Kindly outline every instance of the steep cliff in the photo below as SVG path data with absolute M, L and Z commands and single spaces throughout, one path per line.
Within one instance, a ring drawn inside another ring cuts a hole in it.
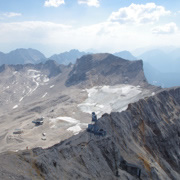
M 111 54 L 104 53 L 100 54 L 86 55 L 77 60 L 74 66 L 74 67 L 70 73 L 66 83 L 67 86 L 77 85 L 86 86 L 109 85 L 124 84 L 143 85 L 147 84 L 144 74 L 143 69 L 143 64 L 141 60 L 137 61 L 129 61 L 115 56 Z

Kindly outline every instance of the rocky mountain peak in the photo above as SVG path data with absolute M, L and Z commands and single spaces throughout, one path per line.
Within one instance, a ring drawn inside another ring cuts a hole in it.
M 0 54 L 0 63 L 3 64 L 24 64 L 31 63 L 35 64 L 33 63 L 38 63 L 46 59 L 46 57 L 39 51 L 34 49 L 28 48 L 30 49 L 26 49 L 20 48 L 21 49 L 17 49 L 10 52 L 6 54 Z
M 75 65 L 71 72 L 70 71 L 69 77 L 65 84 L 68 86 L 81 84 L 79 85 L 89 85 L 89 86 L 105 84 L 108 85 L 122 84 L 126 83 L 133 84 L 146 83 L 146 80 L 144 76 L 143 69 L 143 64 L 141 60 L 139 61 L 134 61 L 132 62 L 107 53 L 101 53 L 97 54 L 93 54 L 85 55 L 77 60 Z
M 49 77 L 55 76 L 61 73 L 64 67 L 63 65 L 59 65 L 56 61 L 52 60 L 49 60 L 44 63 L 41 63 L 41 68 L 42 70 L 45 69 L 49 71 Z
M 79 58 L 87 53 L 83 52 L 78 51 L 80 50 L 73 49 L 68 52 L 64 52 L 59 54 L 56 54 L 50 57 L 49 59 L 50 59 L 54 60 L 60 64 L 68 65 L 69 63 L 73 63 L 73 64 L 75 63 L 77 58 Z

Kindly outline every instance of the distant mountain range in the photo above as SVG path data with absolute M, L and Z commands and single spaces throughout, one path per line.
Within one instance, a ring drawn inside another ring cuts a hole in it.
M 3 64 L 22 64 L 33 63 L 31 64 L 39 63 L 46 60 L 46 58 L 42 53 L 37 50 L 29 48 L 30 49 L 26 49 L 20 48 L 22 49 L 17 49 L 6 54 L 1 52 L 0 53 L 0 62 L 1 66 Z
M 47 58 L 44 54 L 37 50 L 29 48 L 30 49 L 26 49 L 20 48 L 22 49 L 17 49 L 8 53 L 6 53 L 0 52 L 0 65 L 5 64 L 26 64 L 28 63 L 35 64 L 49 60 L 47 59 L 54 60 L 60 64 L 68 65 L 70 63 L 75 63 L 77 58 L 79 58 L 88 53 L 78 51 L 74 49 L 67 52 L 62 53 L 53 55 L 51 57 Z
M 179 70 L 180 64 L 180 49 L 176 49 L 170 52 L 171 53 L 165 53 L 164 51 L 157 49 L 153 49 L 155 50 L 148 51 L 137 57 L 138 59 L 142 59 L 143 61 L 148 63 L 153 67 L 159 71 L 162 72 L 166 73 L 173 72 L 180 73 L 180 68 Z
M 130 52 L 126 51 L 119 52 L 114 54 L 115 55 L 122 58 L 129 60 L 134 60 L 141 59 L 143 60 L 143 64 L 144 72 L 146 78 L 149 83 L 157 86 L 166 87 L 179 86 L 180 84 L 180 68 L 179 70 L 180 64 L 180 48 L 166 53 L 162 50 L 156 49 L 149 51 L 147 51 L 141 55 L 137 57 L 133 56 Z
M 49 59 L 50 60 L 55 60 L 57 63 L 67 65 L 70 63 L 75 64 L 76 60 L 84 55 L 89 54 L 93 54 L 95 53 L 87 52 L 83 52 L 76 49 L 73 49 L 69 51 L 57 54 L 55 54 L 49 57 L 50 58 L 45 57 L 45 55 L 39 51 L 34 49 L 28 48 L 30 49 L 26 49 L 20 48 L 22 49 L 17 49 L 8 53 L 6 53 L 0 52 L 0 65 L 5 64 L 28 64 L 26 63 L 36 64 L 42 62 L 44 62 Z M 137 60 L 137 58 L 132 55 L 129 51 L 122 51 L 120 52 L 114 53 L 114 55 L 122 58 L 128 60 Z
M 134 61 L 132 60 L 136 60 L 138 59 L 134 56 L 128 51 L 123 51 L 115 53 L 114 54 L 114 55 L 120 57 L 124 59 L 130 60 Z
M 180 73 L 176 72 L 171 72 L 167 73 L 158 71 L 158 70 L 153 67 L 148 63 L 147 62 L 143 62 L 144 73 L 147 80 L 150 84 L 163 87 L 163 88 L 167 87 L 180 86 Z
M 173 51 L 167 52 L 167 53 L 161 50 L 157 49 L 152 50 L 144 52 L 144 53 L 137 57 L 133 56 L 129 51 L 123 51 L 114 53 L 114 55 L 124 59 L 134 61 L 134 60 L 143 59 L 144 73 L 149 83 L 155 85 L 165 87 L 169 87 L 176 86 L 180 85 L 180 68 L 179 70 L 180 64 L 180 48 L 178 49 L 174 49 Z M 43 55 L 40 51 L 33 49 L 17 49 L 15 50 L 10 52 L 6 54 L 2 52 L 0 52 L 0 65 L 5 64 L 28 64 L 26 63 L 36 64 L 42 62 L 44 62 L 49 59 L 57 62 L 60 64 L 67 65 L 70 63 L 75 64 L 76 60 L 82 57 L 84 55 L 89 54 L 91 53 L 83 52 L 75 49 L 68 51 L 70 52 L 65 52 L 58 54 L 52 55 L 52 56 L 48 58 Z
M 180 64 L 180 49 L 176 49 L 172 51 L 169 53 L 165 53 L 165 52 L 161 50 L 156 49 L 154 50 L 148 51 L 139 56 L 138 55 L 138 59 L 142 59 L 143 60 L 144 68 L 144 72 L 147 79 L 150 84 L 166 87 L 179 86 L 180 84 L 180 68 L 179 70 Z
M 76 59 L 81 57 L 86 54 L 88 53 L 77 51 L 79 50 L 74 49 L 72 50 L 68 51 L 70 52 L 59 53 L 61 54 L 56 54 L 50 57 L 49 58 L 49 59 L 54 60 L 60 64 L 68 65 L 69 63 L 73 63 L 73 65 L 76 61 Z

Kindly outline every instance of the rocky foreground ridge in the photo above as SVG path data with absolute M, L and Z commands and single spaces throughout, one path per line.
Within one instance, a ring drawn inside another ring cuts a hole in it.
M 98 121 L 100 127 L 108 132 L 105 137 L 98 137 L 85 131 L 47 149 L 37 148 L 30 150 L 19 151 L 15 153 L 13 152 L 7 152 L 0 154 L 0 179 L 28 179 L 44 179 L 48 180 L 67 179 L 99 179 L 97 180 L 104 179 L 138 179 L 120 168 L 120 164 L 122 159 L 141 168 L 141 179 L 161 179 L 159 180 L 172 179 L 176 180 L 180 179 L 180 100 L 180 87 L 164 90 L 148 98 L 142 99 L 135 103 L 129 104 L 128 109 L 120 113 L 114 112 L 110 114 L 104 114 Z

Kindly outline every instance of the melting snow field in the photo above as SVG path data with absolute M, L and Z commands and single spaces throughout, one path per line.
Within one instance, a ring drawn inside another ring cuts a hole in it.
M 51 122 L 56 122 L 60 120 L 63 121 L 73 124 L 79 123 L 79 120 L 74 119 L 70 117 L 58 117 L 56 118 L 50 119 Z
M 88 124 L 84 123 L 80 123 L 80 121 L 70 117 L 58 117 L 56 118 L 50 119 L 50 123 L 52 124 L 51 128 L 57 128 L 58 126 L 59 121 L 63 121 L 68 123 L 71 127 L 68 128 L 67 131 L 70 131 L 74 133 L 74 135 L 78 134 L 82 129 L 83 126 L 84 128 L 87 127 Z
M 127 109 L 129 103 L 132 103 L 138 100 L 142 97 L 143 97 L 143 91 L 144 91 L 140 86 L 124 85 L 119 85 L 115 86 L 97 86 L 90 89 L 86 89 L 87 93 L 88 93 L 88 97 L 83 103 L 78 105 L 78 106 L 81 110 L 82 111 L 88 113 L 96 112 L 99 118 L 102 114 L 106 113 L 109 113 L 113 111 L 116 112 L 120 112 Z M 146 89 L 146 93 L 147 95 L 147 91 Z

